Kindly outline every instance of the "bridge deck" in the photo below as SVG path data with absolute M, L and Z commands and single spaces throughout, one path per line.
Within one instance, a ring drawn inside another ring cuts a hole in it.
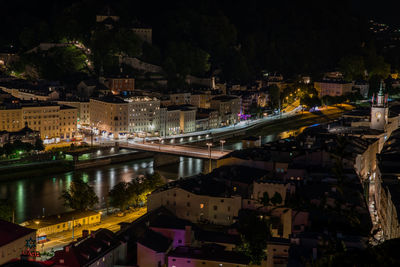
M 162 153 L 177 155 L 190 157 L 197 158 L 209 158 L 210 156 L 208 149 L 204 149 L 195 147 L 182 146 L 178 145 L 156 144 L 142 143 L 121 143 L 118 145 L 122 148 L 127 148 L 148 151 Z M 211 159 L 218 159 L 223 157 L 231 152 L 230 150 L 226 150 L 222 151 L 215 149 L 211 151 Z

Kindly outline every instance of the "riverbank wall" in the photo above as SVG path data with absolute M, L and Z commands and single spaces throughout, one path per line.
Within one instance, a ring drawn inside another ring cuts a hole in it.
M 81 169 L 94 168 L 100 166 L 108 165 L 113 164 L 125 162 L 135 160 L 149 158 L 153 158 L 154 154 L 150 152 L 133 152 L 135 153 L 131 153 L 119 155 L 111 155 L 104 158 L 93 159 L 91 160 L 79 161 L 73 164 L 73 169 L 78 170 L 76 169 Z
M 76 170 L 80 169 L 79 170 L 120 163 L 135 160 L 149 158 L 153 157 L 153 153 L 147 152 L 132 152 L 134 153 L 129 153 L 117 155 L 111 155 L 104 157 L 96 159 L 89 160 L 79 161 L 75 163 L 73 161 L 61 160 L 23 164 L 4 166 L 0 168 L 0 182 L 5 181 L 21 179 L 26 178 L 45 176 L 65 172 Z

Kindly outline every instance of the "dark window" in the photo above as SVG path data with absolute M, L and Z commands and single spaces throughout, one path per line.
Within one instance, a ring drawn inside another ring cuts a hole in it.
M 219 208 L 216 206 L 213 207 L 215 211 L 216 210 Z

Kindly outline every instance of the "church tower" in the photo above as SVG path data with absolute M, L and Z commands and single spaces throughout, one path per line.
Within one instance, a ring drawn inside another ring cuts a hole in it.
M 375 103 L 374 99 L 374 95 L 372 99 L 371 116 L 371 123 L 370 128 L 372 129 L 381 130 L 385 130 L 386 125 L 388 121 L 388 113 L 387 96 L 386 98 L 383 92 L 382 83 L 381 81 L 380 88 L 377 98 Z

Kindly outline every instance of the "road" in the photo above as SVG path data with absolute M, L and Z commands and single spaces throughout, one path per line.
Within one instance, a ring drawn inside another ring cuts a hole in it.
M 114 214 L 106 216 L 102 216 L 102 220 L 100 224 L 96 225 L 76 227 L 74 229 L 74 239 L 72 239 L 72 231 L 66 231 L 46 236 L 50 240 L 42 245 L 38 245 L 37 249 L 42 253 L 45 252 L 50 252 L 53 248 L 53 251 L 59 250 L 74 240 L 75 241 L 80 237 L 82 237 L 82 230 L 89 230 L 89 232 L 94 231 L 100 228 L 105 228 L 110 230 L 116 233 L 120 228 L 119 223 L 126 222 L 130 223 L 134 221 L 143 215 L 147 212 L 147 208 L 145 207 L 135 211 L 131 211 L 126 213 L 123 217 L 119 217 Z M 47 257 L 43 257 L 42 260 L 48 259 Z
M 178 155 L 196 158 L 203 158 L 207 159 L 209 158 L 214 159 L 218 159 L 228 154 L 233 151 L 228 150 L 224 150 L 224 151 L 212 149 L 211 150 L 197 147 L 192 147 L 179 145 L 172 145 L 157 143 L 159 144 L 151 143 L 138 143 L 133 141 L 129 141 L 131 142 L 120 143 L 120 147 L 141 150 L 163 153 Z
M 279 115 L 270 115 L 270 116 L 252 120 L 241 121 L 237 124 L 213 129 L 188 133 L 167 136 L 162 138 L 158 137 L 146 137 L 146 142 L 160 142 L 160 140 L 176 145 L 186 143 L 201 141 L 212 139 L 213 135 L 238 131 L 258 125 L 269 123 L 273 121 L 292 117 L 298 114 L 301 110 L 301 106 L 298 106 L 295 108 L 288 109 L 288 111 Z M 97 144 L 101 144 L 106 145 L 115 143 L 116 141 L 121 142 L 128 141 L 125 139 L 121 139 L 115 140 L 112 138 L 108 138 L 100 136 L 97 136 L 97 141 L 93 141 Z M 144 143 L 142 138 L 137 137 L 129 141 L 132 142 L 138 143 Z M 87 142 L 90 140 L 87 138 L 83 139 Z

